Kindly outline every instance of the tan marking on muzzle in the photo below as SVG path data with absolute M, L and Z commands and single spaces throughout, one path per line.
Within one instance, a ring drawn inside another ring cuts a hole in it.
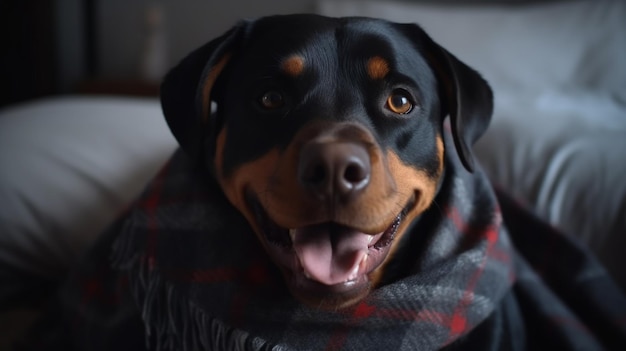
M 245 163 L 240 166 L 233 172 L 226 175 L 223 172 L 223 146 L 226 139 L 226 132 L 222 131 L 218 137 L 218 142 L 216 150 L 215 164 L 217 177 L 223 191 L 229 200 L 247 220 L 258 236 L 262 234 L 261 228 L 258 225 L 256 217 L 246 198 L 248 190 L 252 192 L 262 200 L 267 186 L 267 182 L 271 179 L 279 159 L 279 153 L 277 149 L 272 150 L 254 161 Z
M 329 215 L 327 205 L 314 199 L 297 180 L 297 171 L 299 151 L 303 144 L 312 140 L 320 140 L 324 142 L 334 142 L 342 128 L 331 124 L 303 128 L 285 151 L 273 149 L 256 160 L 242 164 L 226 177 L 222 172 L 224 146 L 227 136 L 226 128 L 218 134 L 215 161 L 215 166 L 220 184 L 229 201 L 242 213 L 264 244 L 263 233 L 246 197 L 248 192 L 253 194 L 273 221 L 283 228 L 297 228 L 331 220 L 356 228 L 371 234 L 382 232 L 388 228 L 403 208 L 415 195 L 415 204 L 408 211 L 398 229 L 389 254 L 382 264 L 369 275 L 371 281 L 374 286 L 381 280 L 386 265 L 397 249 L 397 245 L 413 220 L 430 206 L 436 194 L 436 187 L 443 168 L 443 143 L 440 137 L 437 138 L 437 153 L 440 160 L 438 176 L 432 177 L 425 171 L 403 162 L 394 151 L 383 153 L 378 146 L 369 147 L 372 173 L 369 186 L 358 201 L 348 207 L 337 210 L 333 217 Z M 354 135 L 365 133 L 357 138 L 370 144 L 374 140 L 370 133 L 358 127 Z
M 437 152 L 439 164 L 438 171 L 438 175 L 440 176 L 443 174 L 444 166 L 445 148 L 444 143 L 442 138 L 439 134 L 436 139 Z
M 403 162 L 397 154 L 392 151 L 387 151 L 386 156 L 387 164 L 397 187 L 399 201 L 402 201 L 404 207 L 414 194 L 416 203 L 407 213 L 398 228 L 390 250 L 387 256 L 381 265 L 370 274 L 370 281 L 375 285 L 380 281 L 384 273 L 386 265 L 394 255 L 398 248 L 399 243 L 406 232 L 410 224 L 421 214 L 430 207 L 436 195 L 437 186 L 443 165 L 443 144 L 438 136 L 437 141 L 438 157 L 441 161 L 439 174 L 435 177 L 429 176 L 428 172 L 414 167 Z
M 241 165 L 229 173 L 227 178 L 222 174 L 223 160 L 223 145 L 226 138 L 226 131 L 222 131 L 218 136 L 216 162 L 215 167 L 222 186 L 231 203 L 243 213 L 250 212 L 246 197 L 247 191 L 255 196 L 272 220 L 284 228 L 295 228 L 332 221 L 372 234 L 385 230 L 403 207 L 398 201 L 393 182 L 383 162 L 383 155 L 379 148 L 375 146 L 373 136 L 362 128 L 346 127 L 346 124 L 327 124 L 303 128 L 284 151 L 272 150 L 258 159 Z M 332 199 L 321 200 L 310 192 L 298 179 L 298 169 L 300 148 L 307 142 L 321 142 L 325 143 L 344 142 L 347 134 L 356 142 L 361 142 L 367 145 L 371 166 L 370 180 L 367 188 L 363 190 L 357 199 L 347 204 L 334 203 Z M 252 223 L 256 221 L 252 215 L 246 215 Z
M 401 210 L 393 207 L 395 203 L 393 184 L 391 184 L 389 175 L 383 163 L 380 148 L 376 146 L 374 137 L 362 127 L 346 123 L 322 123 L 305 127 L 299 132 L 281 156 L 271 177 L 265 181 L 262 195 L 256 195 L 272 219 L 279 225 L 286 228 L 295 228 L 332 221 L 372 234 L 382 231 L 390 224 L 393 212 Z M 329 145 L 346 142 L 361 144 L 368 154 L 370 162 L 370 178 L 367 187 L 360 192 L 355 199 L 344 203 L 334 198 L 321 198 L 298 181 L 298 170 L 300 151 L 306 143 L 323 143 Z

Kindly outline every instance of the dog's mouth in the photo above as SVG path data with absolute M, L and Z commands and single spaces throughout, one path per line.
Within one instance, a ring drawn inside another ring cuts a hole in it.
M 400 226 L 409 211 L 415 204 L 415 197 L 411 198 L 403 209 L 392 219 L 391 223 L 383 232 L 368 234 L 361 230 L 332 221 L 295 228 L 283 228 L 273 221 L 256 198 L 250 196 L 249 203 L 254 212 L 261 235 L 261 240 L 265 241 L 265 246 L 274 260 L 286 274 L 288 285 L 293 294 L 305 301 L 320 306 L 326 305 L 335 307 L 348 305 L 359 300 L 367 294 L 371 285 L 369 275 L 385 261 Z

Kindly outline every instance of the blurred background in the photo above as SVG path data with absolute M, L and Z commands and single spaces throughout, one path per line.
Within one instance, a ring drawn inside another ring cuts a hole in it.
M 180 1 L 172 0 L 105 0 L 1 0 L 0 5 L 0 41 L 3 47 L 0 56 L 0 107 L 15 102 L 53 94 L 90 92 L 144 95 L 156 93 L 156 84 L 167 69 L 189 51 L 224 31 L 242 18 L 271 14 L 301 12 L 310 12 L 314 9 L 313 0 L 276 0 L 272 1 L 240 0 L 219 1 L 197 0 Z
M 195 48 L 227 30 L 240 19 L 273 14 L 312 12 L 334 16 L 367 16 L 421 24 L 435 40 L 487 78 L 495 93 L 495 110 L 490 128 L 475 146 L 476 156 L 496 187 L 506 190 L 553 226 L 573 236 L 593 250 L 622 288 L 626 291 L 626 183 L 623 179 L 626 169 L 626 0 L 617 0 L 265 0 L 0 0 L 0 351 L 11 342 L 3 336 L 17 336 L 24 310 L 13 311 L 25 301 L 40 301 L 30 295 L 48 296 L 100 233 L 140 192 L 178 147 L 165 122 L 157 97 L 160 81 L 169 68 Z

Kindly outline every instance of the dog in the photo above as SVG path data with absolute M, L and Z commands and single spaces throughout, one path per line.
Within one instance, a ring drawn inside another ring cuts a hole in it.
M 440 185 L 446 176 L 446 156 L 452 148 L 467 172 L 473 172 L 476 166 L 471 146 L 486 130 L 492 114 L 492 92 L 488 84 L 479 74 L 436 43 L 418 25 L 393 23 L 370 18 L 330 18 L 314 15 L 269 16 L 252 22 L 243 22 L 185 57 L 165 78 L 161 88 L 162 108 L 168 124 L 184 152 L 210 171 L 228 200 L 245 218 L 268 255 L 280 270 L 292 295 L 308 305 L 335 310 L 354 305 L 387 279 L 408 236 L 421 235 L 410 229 L 434 203 Z M 452 142 L 444 142 L 444 121 L 449 117 Z
M 75 349 L 268 350 L 433 350 L 618 349 L 624 344 L 626 299 L 590 254 L 493 186 L 472 155 L 471 146 L 487 129 L 492 111 L 492 91 L 481 76 L 430 39 L 419 26 L 365 18 L 331 18 L 309 15 L 288 15 L 245 21 L 188 55 L 165 77 L 161 90 L 162 107 L 167 123 L 181 146 L 127 212 L 110 227 L 64 285 L 47 318 L 52 328 L 42 328 L 34 349 Z

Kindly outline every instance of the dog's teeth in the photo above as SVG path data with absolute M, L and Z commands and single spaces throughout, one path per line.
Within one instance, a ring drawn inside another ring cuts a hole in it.
M 368 240 L 368 245 L 371 244 L 372 240 L 373 242 L 374 236 L 372 235 L 371 234 Z
M 360 262 L 354 267 L 351 273 L 344 283 L 347 282 L 354 280 L 358 277 L 359 273 L 365 265 L 365 263 L 367 260 L 368 255 L 364 255 Z
M 360 267 L 360 264 L 357 265 L 356 264 L 348 279 L 346 280 L 349 281 L 353 280 L 357 278 Z
M 365 255 L 362 259 L 357 266 L 359 271 L 362 268 L 364 268 L 368 259 L 369 255 Z
M 289 235 L 291 239 L 292 242 L 295 242 L 296 230 L 297 229 L 289 229 Z

